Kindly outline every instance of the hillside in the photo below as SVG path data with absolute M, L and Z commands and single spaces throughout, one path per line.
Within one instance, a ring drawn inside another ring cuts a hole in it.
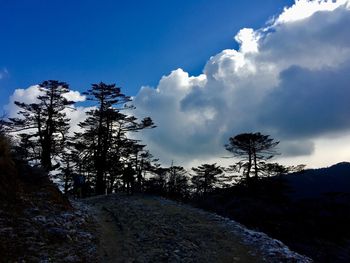
M 0 204 L 0 257 L 3 262 L 185 262 L 312 262 L 309 259 L 291 251 L 279 241 L 270 238 L 264 234 L 249 230 L 234 221 L 179 203 L 159 197 L 144 195 L 135 195 L 131 196 L 123 194 L 93 197 L 83 200 L 67 200 L 42 172 L 31 167 L 15 164 L 14 166 L 19 173 L 11 178 L 17 178 L 16 187 L 21 190 L 14 193 L 17 198 L 4 200 Z M 7 188 L 8 192 L 15 189 Z
M 83 201 L 89 205 L 89 210 L 94 216 L 98 223 L 101 240 L 100 245 L 100 254 L 102 262 L 245 262 L 311 262 L 311 260 L 291 251 L 279 241 L 270 238 L 264 234 L 255 231 L 249 230 L 236 222 L 196 208 L 159 197 L 139 194 L 130 196 L 125 194 L 112 194 L 114 195 L 93 197 Z
M 319 198 L 328 196 L 333 194 L 334 195 L 343 193 L 344 194 L 350 194 L 350 162 L 343 162 L 331 166 L 326 168 L 314 169 L 308 169 L 300 173 L 295 173 L 284 176 L 288 183 L 291 188 L 291 192 L 290 195 L 294 198 Z
M 97 242 L 94 223 L 89 215 L 84 210 L 75 208 L 70 202 L 49 179 L 47 174 L 41 170 L 30 166 L 18 160 L 12 159 L 9 149 L 5 140 L 0 140 L 0 262 L 78 262 L 97 262 Z
M 346 263 L 350 261 L 350 163 L 343 162 L 327 168 L 304 170 L 306 171 L 278 177 L 262 178 L 248 186 L 240 185 L 225 189 L 219 189 L 201 200 L 194 202 L 195 205 L 233 219 L 252 228 L 258 229 L 280 240 L 299 253 L 309 256 L 316 262 L 329 263 Z

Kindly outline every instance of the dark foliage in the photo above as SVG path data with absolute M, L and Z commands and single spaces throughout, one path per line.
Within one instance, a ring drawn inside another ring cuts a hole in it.
M 189 175 L 188 173 L 183 167 L 179 166 L 171 166 L 167 171 L 167 177 L 168 179 L 166 183 L 167 197 L 176 200 L 187 200 L 189 197 L 190 192 L 189 179 Z
M 264 135 L 258 132 L 256 133 L 243 133 L 229 138 L 229 144 L 225 145 L 226 150 L 230 152 L 235 156 L 241 158 L 242 161 L 239 163 L 239 167 L 244 169 L 244 173 L 247 181 L 249 180 L 252 170 L 256 179 L 261 172 L 262 172 L 264 167 L 265 161 L 271 159 L 276 153 L 275 149 L 274 149 L 279 142 L 273 139 L 268 135 Z
M 43 93 L 37 97 L 38 102 L 29 104 L 16 101 L 15 104 L 21 109 L 18 113 L 20 117 L 10 118 L 10 126 L 13 132 L 14 131 L 22 133 L 20 136 L 20 146 L 22 158 L 26 157 L 28 161 L 38 160 L 43 168 L 48 171 L 52 170 L 52 159 L 59 154 L 63 150 L 65 138 L 69 128 L 69 120 L 66 116 L 64 110 L 74 103 L 66 99 L 63 95 L 69 92 L 69 87 L 67 83 L 51 80 L 42 82 L 39 88 Z
M 284 242 L 293 250 L 311 257 L 317 262 L 349 262 L 350 256 L 350 187 L 345 191 L 343 184 L 338 184 L 337 190 L 328 180 L 315 179 L 324 176 L 336 183 L 340 177 L 343 183 L 345 177 L 348 187 L 350 180 L 350 163 L 344 163 L 320 170 L 310 170 L 303 173 L 253 180 L 251 184 L 239 184 L 233 187 L 225 189 L 217 189 L 200 200 L 196 200 L 195 205 L 234 219 L 251 228 L 258 229 Z M 308 186 L 309 194 L 305 195 L 306 185 Z M 312 186 L 313 181 L 315 185 L 315 192 Z M 313 176 L 314 180 L 310 180 Z
M 5 202 L 13 201 L 17 200 L 21 190 L 18 178 L 18 173 L 12 155 L 10 147 L 10 143 L 7 137 L 3 134 L 4 135 L 0 135 L 0 201 Z
M 127 132 L 136 132 L 146 128 L 155 128 L 151 118 L 147 117 L 139 122 L 136 117 L 122 113 L 122 110 L 131 109 L 134 107 L 128 104 L 132 99 L 122 93 L 120 88 L 113 84 L 109 85 L 101 82 L 102 83 L 92 85 L 91 89 L 84 93 L 87 97 L 87 99 L 96 103 L 96 108 L 88 111 L 86 120 L 79 124 L 83 131 L 79 133 L 77 133 L 72 144 L 78 157 L 74 159 L 79 160 L 78 166 L 91 176 L 95 186 L 95 190 L 97 194 L 103 194 L 107 190 L 112 191 L 117 178 L 117 172 L 119 175 L 123 168 L 124 164 L 134 155 L 136 161 L 135 168 L 139 169 L 138 159 L 138 155 L 142 150 L 144 146 L 138 145 L 134 141 L 127 138 Z M 138 177 L 139 188 L 141 188 L 141 183 L 142 179 L 139 172 Z
M 219 165 L 218 167 L 215 163 L 213 164 L 204 164 L 197 167 L 191 169 L 195 172 L 195 174 L 191 179 L 193 186 L 195 192 L 197 196 L 200 195 L 205 195 L 212 191 L 216 187 L 220 187 L 222 183 L 224 183 L 226 180 L 223 170 Z

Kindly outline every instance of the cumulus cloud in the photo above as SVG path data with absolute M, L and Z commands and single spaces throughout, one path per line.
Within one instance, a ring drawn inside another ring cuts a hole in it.
M 270 126 L 275 129 L 280 138 L 308 138 L 332 132 L 346 131 L 350 129 L 350 122 L 349 118 L 350 114 L 350 60 L 338 68 L 324 68 L 320 70 L 312 70 L 296 66 L 291 67 L 280 74 L 281 81 L 277 88 L 272 91 L 268 96 L 267 100 L 269 103 L 264 107 L 260 113 L 261 119 L 261 125 Z
M 41 93 L 41 92 L 38 85 L 34 85 L 24 89 L 16 89 L 9 99 L 9 103 L 5 106 L 5 109 L 9 117 L 13 117 L 16 116 L 16 115 L 19 110 L 19 108 L 13 102 L 18 101 L 26 103 L 33 103 L 37 102 L 37 98 Z
M 296 0 L 293 6 L 284 8 L 284 11 L 279 15 L 274 24 L 282 24 L 295 21 L 302 20 L 311 16 L 317 12 L 324 11 L 332 11 L 336 9 L 341 6 L 345 7 L 349 7 L 350 5 L 348 0 L 335 0 L 337 1 L 329 0 Z
M 155 130 L 144 135 L 144 139 L 153 153 L 165 163 L 169 163 L 173 160 L 186 165 L 195 159 L 204 161 L 225 155 L 223 145 L 230 136 L 243 132 L 261 131 L 281 140 L 280 151 L 286 156 L 305 156 L 314 154 L 318 147 L 318 142 L 330 134 L 344 134 L 350 131 L 350 44 L 350 32 L 348 28 L 350 21 L 350 1 L 346 0 L 331 1 L 321 0 L 308 1 L 299 0 L 292 6 L 286 9 L 265 27 L 256 30 L 245 28 L 239 31 L 235 37 L 240 46 L 238 50 L 227 49 L 210 58 L 199 76 L 191 76 L 182 69 L 178 69 L 163 77 L 156 88 L 143 87 L 133 101 L 140 117 L 150 115 L 158 126 Z
M 245 29 L 241 29 L 235 37 L 236 42 L 240 44 L 240 51 L 243 53 L 250 53 L 248 52 L 254 53 L 258 51 L 258 46 L 259 34 L 256 33 L 253 29 L 249 28 L 243 28 Z
M 64 94 L 63 97 L 65 97 L 67 100 L 77 102 L 82 102 L 86 100 L 86 96 L 85 95 L 81 95 L 79 91 L 75 91 L 71 90 L 69 92 Z

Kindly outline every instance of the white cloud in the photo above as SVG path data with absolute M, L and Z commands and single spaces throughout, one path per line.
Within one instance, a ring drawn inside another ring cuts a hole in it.
M 281 140 L 280 150 L 287 156 L 302 156 L 302 163 L 307 162 L 311 165 L 315 163 L 315 155 L 319 159 L 318 164 L 329 164 L 326 152 L 344 152 L 345 144 L 324 144 L 325 138 L 331 134 L 342 136 L 350 131 L 350 85 L 350 32 L 348 28 L 350 21 L 350 1 L 312 1 L 298 0 L 292 7 L 286 8 L 269 26 L 256 30 L 246 28 L 239 31 L 235 38 L 240 45 L 239 50 L 227 49 L 210 58 L 204 68 L 202 75 L 191 77 L 180 68 L 163 77 L 156 88 L 143 87 L 135 98 L 134 103 L 137 108 L 136 112 L 140 116 L 150 115 L 158 126 L 155 130 L 145 133 L 144 138 L 154 155 L 168 165 L 173 159 L 177 163 L 188 165 L 202 161 L 215 159 L 227 155 L 222 147 L 230 136 L 243 132 L 261 131 Z M 346 157 L 341 155 L 339 161 Z
M 37 102 L 37 98 L 41 93 L 41 92 L 38 85 L 34 85 L 32 86 L 31 86 L 26 89 L 16 89 L 9 99 L 9 103 L 5 106 L 5 109 L 9 117 L 13 117 L 16 116 L 19 109 L 13 102 L 18 101 L 26 103 L 33 103 Z
M 63 94 L 63 98 L 64 96 L 67 100 L 77 102 L 82 102 L 86 100 L 86 96 L 79 94 L 81 93 L 77 91 L 73 91 L 71 90 L 67 93 Z
M 77 125 L 81 122 L 85 120 L 87 116 L 86 113 L 87 112 L 93 109 L 93 107 L 89 107 L 79 106 L 77 107 L 73 107 L 73 109 L 65 109 L 65 112 L 67 116 L 70 120 L 70 128 L 69 132 L 71 136 L 72 134 L 73 136 L 74 132 L 80 132 L 81 130 L 81 128 Z
M 305 19 L 311 16 L 317 12 L 324 11 L 332 11 L 338 8 L 343 6 L 348 7 L 350 6 L 350 0 L 335 0 L 337 1 L 331 0 L 296 0 L 295 4 L 290 7 L 286 7 L 282 13 L 278 17 L 275 22 L 275 25 L 298 21 Z
M 236 42 L 240 44 L 240 51 L 243 53 L 254 53 L 258 52 L 258 46 L 259 34 L 256 33 L 258 32 L 254 32 L 254 30 L 250 28 L 243 28 L 245 29 L 241 29 L 235 37 Z

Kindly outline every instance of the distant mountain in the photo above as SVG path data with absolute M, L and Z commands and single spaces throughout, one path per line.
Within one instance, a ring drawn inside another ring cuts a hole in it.
M 315 198 L 335 196 L 347 195 L 348 197 L 350 194 L 350 162 L 342 162 L 326 168 L 314 169 L 307 169 L 302 172 L 289 174 L 284 176 L 288 183 L 291 188 L 291 192 L 290 193 L 291 197 L 299 199 L 300 198 Z

